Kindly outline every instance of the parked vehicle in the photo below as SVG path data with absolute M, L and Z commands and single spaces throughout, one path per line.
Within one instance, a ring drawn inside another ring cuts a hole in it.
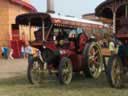
M 124 86 L 126 82 L 127 78 L 126 79 L 128 72 L 128 5 L 128 1 L 124 0 L 107 0 L 97 6 L 96 10 L 95 15 L 101 18 L 107 19 L 106 20 L 109 24 L 113 24 L 113 31 L 112 29 L 114 40 L 115 38 L 115 44 L 119 46 L 118 51 L 117 53 L 111 56 L 108 62 L 108 66 L 106 68 L 106 75 L 108 79 L 110 85 L 115 88 L 120 88 Z M 119 44 L 116 43 L 119 42 Z M 119 40 L 116 40 L 117 39 Z
M 58 16 L 54 14 L 42 13 L 25 13 L 27 14 L 22 14 L 16 17 L 16 24 L 22 25 L 37 26 L 38 30 L 34 32 L 35 39 L 34 41 L 30 41 L 31 46 L 36 48 L 40 50 L 40 54 L 35 57 L 32 54 L 29 58 L 28 75 L 29 82 L 33 84 L 41 82 L 43 74 L 48 73 L 55 73 L 59 80 L 61 84 L 68 84 L 72 81 L 73 72 L 78 72 L 83 71 L 83 72 L 87 77 L 91 77 L 95 79 L 99 77 L 102 71 L 103 63 L 103 61 L 100 47 L 93 35 L 92 38 L 87 35 L 87 30 L 86 32 L 85 28 L 102 28 L 99 26 L 103 26 L 103 24 L 99 22 L 96 22 L 88 20 L 79 19 L 68 17 Z

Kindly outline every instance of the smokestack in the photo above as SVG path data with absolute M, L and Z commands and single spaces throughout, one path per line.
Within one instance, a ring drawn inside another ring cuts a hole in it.
M 54 0 L 47 0 L 47 13 L 55 13 L 54 8 Z

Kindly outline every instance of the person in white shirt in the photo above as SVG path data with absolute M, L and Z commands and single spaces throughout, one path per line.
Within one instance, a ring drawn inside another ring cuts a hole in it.
M 32 55 L 32 48 L 28 42 L 26 43 L 25 52 L 25 56 L 27 57 L 31 55 Z
M 115 45 L 113 41 L 111 40 L 109 43 L 109 49 L 111 53 L 112 56 L 115 52 Z

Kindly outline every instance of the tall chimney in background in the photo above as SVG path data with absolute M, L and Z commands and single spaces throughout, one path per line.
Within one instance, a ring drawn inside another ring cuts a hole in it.
M 54 8 L 54 0 L 47 0 L 47 13 L 55 13 Z

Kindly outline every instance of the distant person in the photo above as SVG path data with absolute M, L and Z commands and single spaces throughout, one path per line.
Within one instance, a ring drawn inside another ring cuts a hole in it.
M 25 47 L 23 46 L 21 46 L 21 58 L 25 58 Z
M 115 45 L 112 39 L 111 39 L 109 43 L 109 49 L 111 53 L 111 55 L 115 54 Z
M 11 55 L 13 55 L 13 49 L 11 47 L 9 50 L 9 57 L 8 55 L 9 59 L 13 60 L 15 58 Z
M 8 51 L 9 53 L 8 47 L 6 47 L 4 48 L 5 52 L 5 58 L 8 59 Z
M 4 57 L 4 47 L 1 47 L 1 51 L 2 53 L 1 54 L 3 59 Z
M 32 48 L 29 43 L 27 43 L 25 49 L 25 54 L 27 57 L 31 55 L 32 55 Z
M 8 57 L 8 49 L 4 44 L 2 48 L 1 46 L 2 53 L 2 57 L 5 59 L 9 58 Z
M 62 32 L 58 29 L 54 29 L 54 33 L 53 38 L 55 45 L 60 46 L 62 47 L 64 44 L 64 36 L 63 32 Z
M 108 48 L 108 43 L 106 39 L 103 39 L 103 48 Z
M 25 48 L 25 55 L 27 56 L 28 60 L 28 64 L 32 64 L 33 62 L 33 49 L 30 45 L 28 41 Z

